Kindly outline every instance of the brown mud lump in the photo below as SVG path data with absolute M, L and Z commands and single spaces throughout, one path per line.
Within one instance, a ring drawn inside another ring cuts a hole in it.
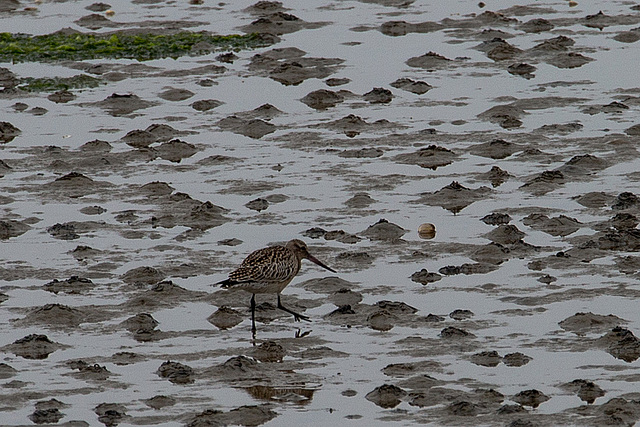
M 514 367 L 518 367 L 523 366 L 530 362 L 532 358 L 522 353 L 518 352 L 513 352 L 515 353 L 510 353 L 505 355 L 502 359 L 503 363 L 507 366 Z
M 264 363 L 267 362 L 281 362 L 287 353 L 283 346 L 278 343 L 274 341 L 266 341 L 259 346 L 252 352 L 252 356 L 259 361 Z
M 501 224 L 495 229 L 483 236 L 495 243 L 498 243 L 503 245 L 507 245 L 516 243 L 523 239 L 527 235 L 518 229 L 515 225 L 509 224 Z
M 231 308 L 226 306 L 222 306 L 215 312 L 208 317 L 207 321 L 222 330 L 230 329 L 236 326 L 246 318 L 241 313 Z
M 391 223 L 385 219 L 380 219 L 378 222 L 370 226 L 365 230 L 359 233 L 367 237 L 371 240 L 376 240 L 391 241 L 400 239 L 407 231 L 401 227 L 395 224 Z
M 13 343 L 4 347 L 4 349 L 9 351 L 18 356 L 28 359 L 36 359 L 34 360 L 46 359 L 50 354 L 59 349 L 65 347 L 50 340 L 46 335 L 40 334 L 31 334 L 17 340 Z
M 300 101 L 304 103 L 308 106 L 317 110 L 324 110 L 333 107 L 338 104 L 344 101 L 344 96 L 336 92 L 331 91 L 323 89 L 311 92 L 303 97 Z
M 606 393 L 603 389 L 591 381 L 582 379 L 577 379 L 560 386 L 570 391 L 575 393 L 579 398 L 589 404 L 593 404 L 596 399 L 605 395 Z
M 193 376 L 194 372 L 192 368 L 186 365 L 176 362 L 166 361 L 160 366 L 156 372 L 161 378 L 167 378 L 171 382 L 175 384 L 186 384 L 194 382 Z
M 442 276 L 438 273 L 430 272 L 426 269 L 423 269 L 419 271 L 414 273 L 410 276 L 412 281 L 425 285 L 441 280 Z
M 369 92 L 364 94 L 362 98 L 372 104 L 387 103 L 391 102 L 393 98 L 393 93 L 389 90 L 384 88 L 376 87 Z
M 530 390 L 525 390 L 518 393 L 512 397 L 512 400 L 524 406 L 530 406 L 535 409 L 541 404 L 551 399 L 546 395 L 542 392 L 538 390 L 532 389 L 528 389 Z
M 394 315 L 390 313 L 386 310 L 378 310 L 368 316 L 367 321 L 369 327 L 375 330 L 382 331 L 387 331 L 391 330 L 394 326 L 397 319 Z
M 456 309 L 449 314 L 449 317 L 455 320 L 461 321 L 462 320 L 466 320 L 471 318 L 475 315 L 472 311 L 465 309 Z
M 487 215 L 480 219 L 483 222 L 488 225 L 497 225 L 508 224 L 512 220 L 511 216 L 505 213 L 500 213 L 494 212 L 494 213 Z
M 352 290 L 347 288 L 343 288 L 336 291 L 329 295 L 328 300 L 338 307 L 346 305 L 354 306 L 358 304 L 362 301 L 363 297 L 361 293 Z
M 391 86 L 400 89 L 408 91 L 418 95 L 421 95 L 427 92 L 434 87 L 423 81 L 416 81 L 406 78 L 401 78 L 389 84 Z
M 470 357 L 470 361 L 475 364 L 480 366 L 491 367 L 496 367 L 502 360 L 501 356 L 499 355 L 497 351 L 493 350 L 491 351 L 485 351 L 474 354 Z
M 439 334 L 441 338 L 449 339 L 470 338 L 475 338 L 475 335 L 463 329 L 458 328 L 450 326 L 443 329 Z
M 102 403 L 94 408 L 94 412 L 98 415 L 98 421 L 108 427 L 115 426 L 122 422 L 123 418 L 127 417 L 126 411 L 126 407 L 122 404 L 110 403 Z
M 602 345 L 606 346 L 606 351 L 613 356 L 626 362 L 630 363 L 640 358 L 640 341 L 632 332 L 625 328 L 621 327 L 616 327 L 602 337 L 597 340 Z
M 21 133 L 21 130 L 16 127 L 8 122 L 0 121 L 0 143 L 4 144 L 9 142 L 13 140 L 17 136 Z
M 399 387 L 389 384 L 384 384 L 384 385 L 377 387 L 365 396 L 366 399 L 381 407 L 386 409 L 393 408 L 400 404 L 402 399 L 407 396 L 407 392 Z

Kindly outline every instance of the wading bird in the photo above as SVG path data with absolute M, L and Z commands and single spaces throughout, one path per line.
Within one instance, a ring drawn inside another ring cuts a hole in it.
M 252 326 L 252 333 L 255 337 L 256 330 L 255 319 L 255 294 L 277 294 L 277 308 L 293 315 L 295 321 L 305 320 L 310 321 L 309 317 L 295 312 L 283 306 L 279 295 L 300 271 L 302 259 L 307 259 L 328 270 L 335 273 L 336 271 L 324 264 L 308 252 L 307 246 L 302 240 L 294 239 L 287 242 L 285 246 L 272 246 L 254 251 L 244 260 L 240 266 L 229 274 L 229 278 L 216 284 L 226 288 L 237 288 L 252 293 L 250 302 Z

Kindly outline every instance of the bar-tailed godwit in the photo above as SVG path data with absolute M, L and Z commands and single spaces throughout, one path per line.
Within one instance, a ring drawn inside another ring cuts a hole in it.
M 304 320 L 310 321 L 309 317 L 295 312 L 283 306 L 280 299 L 280 294 L 298 273 L 301 267 L 301 261 L 305 258 L 326 269 L 335 273 L 336 271 L 324 264 L 308 252 L 307 245 L 301 240 L 293 239 L 284 246 L 272 246 L 257 250 L 248 255 L 239 267 L 229 274 L 229 278 L 216 284 L 226 288 L 237 288 L 253 293 L 250 301 L 252 324 L 252 332 L 254 336 L 256 331 L 255 320 L 255 294 L 277 294 L 277 307 L 282 310 L 293 315 L 296 321 Z

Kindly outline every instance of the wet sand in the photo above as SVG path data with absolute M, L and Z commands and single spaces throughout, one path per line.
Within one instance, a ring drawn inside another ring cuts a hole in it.
M 116 3 L 66 2 L 44 3 L 6 2 L 0 9 L 3 31 L 37 34 L 71 28 L 82 32 L 204 30 L 220 34 L 258 32 L 272 44 L 263 48 L 140 62 L 126 59 L 0 64 L 0 184 L 2 255 L 0 259 L 0 425 L 32 425 L 360 425 L 395 424 L 523 426 L 552 425 L 633 425 L 640 420 L 639 361 L 640 193 L 637 65 L 640 7 L 621 2 L 564 2 L 512 6 L 510 2 L 414 2 L 410 1 L 178 3 L 136 0 Z M 257 340 L 251 339 L 248 293 L 213 288 L 254 249 L 303 238 L 314 255 L 339 272 L 334 276 L 308 262 L 282 296 L 283 305 L 309 316 L 312 323 L 298 323 L 277 308 L 274 295 L 257 296 Z M 20 78 L 80 74 L 102 79 L 99 87 L 33 93 L 19 89 Z

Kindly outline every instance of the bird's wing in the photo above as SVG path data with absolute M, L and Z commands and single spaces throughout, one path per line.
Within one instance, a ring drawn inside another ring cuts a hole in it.
M 296 273 L 297 260 L 293 254 L 285 247 L 275 246 L 258 250 L 250 254 L 242 263 L 240 267 L 229 274 L 229 279 L 235 282 L 282 282 Z

